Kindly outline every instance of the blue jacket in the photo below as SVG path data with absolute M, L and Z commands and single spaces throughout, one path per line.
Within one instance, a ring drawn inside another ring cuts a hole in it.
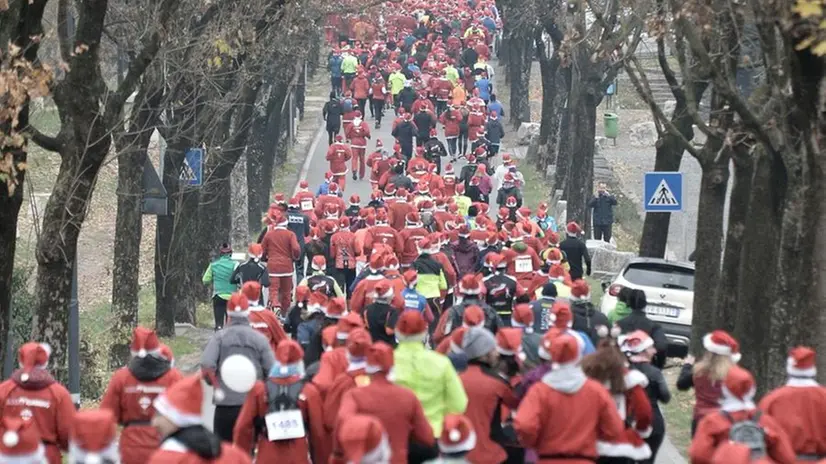
M 421 312 L 423 312 L 427 306 L 426 298 L 414 289 L 407 288 L 402 291 L 402 295 L 404 302 L 404 310 L 415 310 Z
M 491 101 L 488 105 L 488 112 L 496 111 L 499 117 L 504 117 L 505 115 L 504 107 L 503 107 L 502 103 L 497 100 L 495 101 Z
M 486 101 L 490 99 L 491 89 L 490 81 L 486 78 L 481 78 L 475 82 L 475 86 L 479 91 L 479 98 L 480 98 Z
M 341 64 L 343 60 L 342 56 L 331 55 L 328 62 L 328 67 L 330 71 L 332 77 L 341 77 L 342 73 L 341 72 Z
M 329 182 L 325 181 L 318 187 L 318 188 L 316 192 L 316 197 L 328 194 L 329 188 Z

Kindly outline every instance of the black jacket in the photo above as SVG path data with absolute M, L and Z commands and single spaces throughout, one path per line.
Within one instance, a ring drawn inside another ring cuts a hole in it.
M 432 137 L 424 143 L 425 153 L 425 157 L 428 161 L 435 162 L 436 159 L 447 155 L 446 149 L 443 143 L 436 137 Z
M 334 129 L 340 127 L 341 124 L 342 108 L 340 103 L 337 99 L 326 102 L 323 108 L 323 117 L 326 122 L 326 127 L 329 129 Z
M 401 121 L 392 131 L 392 136 L 399 140 L 400 145 L 405 146 L 411 147 L 413 143 L 413 139 L 416 135 L 416 131 L 415 127 L 412 122 L 406 121 Z
M 364 308 L 363 313 L 373 342 L 382 341 L 394 347 L 396 346 L 395 336 L 387 333 L 386 329 L 388 320 L 393 312 L 398 311 L 388 304 L 380 302 L 374 302 Z
M 230 281 L 240 286 L 249 281 L 258 281 L 262 287 L 269 287 L 269 273 L 268 275 L 266 264 L 260 261 L 252 258 L 236 267 L 231 276 Z
M 559 248 L 566 257 L 570 267 L 570 275 L 572 279 L 577 279 L 582 278 L 584 274 L 583 267 L 583 261 L 588 274 L 590 276 L 591 258 L 585 243 L 581 240 L 575 237 L 568 237 L 560 243 Z
M 470 180 L 476 172 L 478 164 L 474 163 L 469 163 L 462 167 L 458 180 L 460 182 L 464 183 L 466 190 L 469 186 Z
M 294 233 L 299 244 L 299 248 L 303 251 L 305 244 L 305 237 L 310 234 L 310 220 L 308 216 L 297 210 L 291 209 L 287 209 L 288 229 Z
M 572 329 L 587 334 L 591 339 L 594 345 L 598 345 L 600 338 L 597 329 L 600 326 L 604 326 L 609 330 L 611 326 L 607 316 L 598 310 L 589 302 L 574 301 L 571 305 L 571 309 L 574 317 Z
M 486 288 L 486 294 L 485 299 L 488 304 L 496 310 L 497 314 L 510 316 L 512 312 L 514 300 L 516 295 L 517 281 L 513 277 L 501 272 L 496 272 L 484 278 L 484 284 Z
M 493 144 L 499 144 L 501 140 L 505 135 L 504 129 L 502 124 L 499 118 L 495 120 L 491 119 L 485 124 L 486 135 L 487 139 Z
M 478 60 L 478 54 L 472 47 L 468 47 L 463 51 L 461 56 L 463 64 L 468 67 L 472 69 Z
M 420 139 L 425 140 L 430 138 L 430 129 L 435 127 L 435 118 L 427 111 L 420 111 L 414 115 L 413 120 L 417 128 L 417 138 Z
M 648 379 L 648 384 L 646 387 L 646 392 L 653 411 L 652 425 L 652 435 L 663 435 L 665 428 L 665 423 L 659 406 L 659 402 L 665 404 L 671 401 L 671 394 L 667 383 L 660 369 L 649 363 L 631 363 L 630 368 L 638 371 L 644 374 Z
M 450 313 L 445 317 L 449 318 L 445 327 L 445 336 L 458 328 L 462 327 L 464 311 L 466 307 L 473 305 L 479 306 L 483 311 L 485 315 L 485 322 L 484 326 L 493 333 L 496 333 L 503 324 L 496 311 L 489 305 L 476 296 L 462 297 L 462 301 L 449 309 Z
M 668 341 L 662 328 L 659 324 L 647 318 L 646 314 L 642 311 L 633 311 L 628 315 L 615 323 L 620 329 L 622 334 L 627 334 L 640 329 L 646 333 L 653 339 L 657 354 L 653 361 L 656 366 L 662 368 L 665 362 L 668 348 Z
M 512 196 L 516 198 L 516 210 L 522 206 L 522 195 L 518 188 L 514 187 L 506 188 L 499 188 L 497 195 L 497 203 L 500 207 L 504 207 L 508 198 Z
M 591 199 L 588 206 L 593 209 L 593 224 L 599 226 L 604 226 L 613 224 L 614 220 L 613 213 L 613 208 L 617 203 L 616 199 L 614 196 L 606 194 L 602 194 Z
M 417 97 L 415 90 L 411 87 L 405 87 L 399 92 L 398 97 L 400 105 L 404 107 L 406 111 L 411 111 L 412 105 L 415 101 Z

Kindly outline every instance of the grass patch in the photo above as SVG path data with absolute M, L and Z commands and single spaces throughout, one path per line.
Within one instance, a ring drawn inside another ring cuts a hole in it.
M 670 402 L 665 405 L 660 405 L 666 420 L 666 431 L 674 446 L 681 454 L 686 455 L 691 442 L 691 421 L 693 416 L 694 396 L 692 391 L 681 392 L 676 389 L 676 381 L 680 371 L 680 361 L 677 360 L 675 365 L 670 361 L 663 373 L 671 391 L 672 397 Z

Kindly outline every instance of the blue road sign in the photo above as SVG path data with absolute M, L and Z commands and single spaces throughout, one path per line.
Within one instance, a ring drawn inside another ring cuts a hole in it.
M 683 207 L 682 202 L 682 196 L 683 175 L 679 172 L 647 172 L 644 176 L 644 210 L 647 212 L 677 212 L 682 211 Z
M 203 171 L 204 149 L 200 148 L 191 148 L 186 151 L 185 156 L 184 163 L 181 169 L 180 176 L 180 180 L 185 182 L 189 185 L 195 186 L 199 186 L 202 184 L 203 176 Z

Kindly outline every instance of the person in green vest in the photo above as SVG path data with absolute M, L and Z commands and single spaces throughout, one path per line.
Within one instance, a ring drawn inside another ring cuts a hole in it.
M 395 113 L 398 114 L 399 102 L 399 94 L 404 87 L 404 85 L 406 78 L 399 67 L 396 67 L 393 73 L 391 73 L 388 79 L 388 83 L 393 100 L 394 104 Z
M 460 77 L 458 71 L 453 65 L 451 61 L 444 69 L 444 74 L 446 79 L 448 79 L 454 86 L 458 81 Z
M 353 79 L 355 77 L 359 63 L 353 51 L 348 51 L 344 53 L 344 57 L 341 63 L 341 69 L 343 77 L 345 81 L 345 89 L 349 90 Z
M 232 252 L 232 248 L 228 243 L 224 243 L 220 246 L 218 257 L 212 262 L 208 266 L 202 278 L 202 282 L 206 285 L 212 284 L 213 288 L 213 292 L 212 296 L 215 325 L 215 331 L 222 330 L 226 315 L 227 303 L 233 292 L 237 291 L 237 286 L 231 282 L 231 277 L 238 263 L 231 259 Z

